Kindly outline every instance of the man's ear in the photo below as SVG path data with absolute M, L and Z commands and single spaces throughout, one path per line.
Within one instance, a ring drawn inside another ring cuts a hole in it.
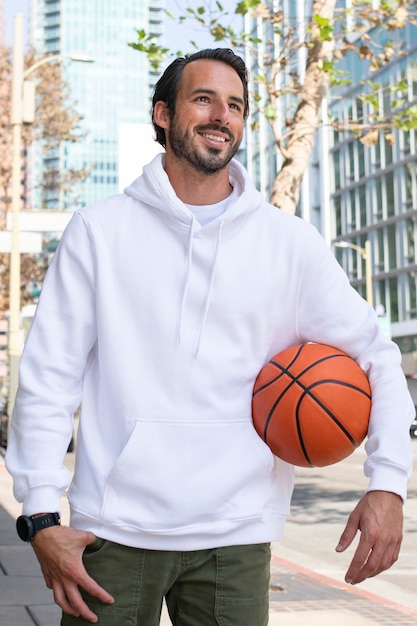
M 170 109 L 164 101 L 157 101 L 154 106 L 153 115 L 153 119 L 156 124 L 160 127 L 165 129 L 169 129 L 170 119 Z

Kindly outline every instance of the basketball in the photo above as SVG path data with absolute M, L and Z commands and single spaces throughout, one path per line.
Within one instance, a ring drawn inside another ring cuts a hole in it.
M 325 466 L 337 463 L 351 454 L 362 442 L 367 434 L 371 405 L 371 391 L 367 376 L 356 362 L 344 352 L 326 345 L 309 343 L 291 347 L 274 356 L 261 370 L 255 382 L 252 401 L 252 413 L 255 429 L 276 456 L 292 464 L 304 467 Z

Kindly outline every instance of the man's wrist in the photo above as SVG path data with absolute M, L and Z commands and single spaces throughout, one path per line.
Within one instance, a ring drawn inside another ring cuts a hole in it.
M 55 512 L 53 513 L 41 513 L 30 516 L 20 515 L 16 522 L 16 527 L 18 535 L 24 542 L 30 542 L 38 532 L 51 526 L 60 525 L 61 521 L 59 512 Z

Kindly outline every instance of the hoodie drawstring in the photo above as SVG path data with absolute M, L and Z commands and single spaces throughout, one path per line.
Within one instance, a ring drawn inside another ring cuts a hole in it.
M 220 221 L 217 236 L 215 252 L 211 270 L 210 277 L 209 285 L 206 298 L 204 311 L 201 324 L 197 342 L 195 354 L 195 359 L 197 356 L 199 351 L 201 339 L 208 313 L 215 274 L 217 263 L 218 254 L 222 233 L 224 221 Z
M 195 227 L 195 219 L 193 216 L 191 223 L 189 234 L 188 247 L 188 251 L 186 268 L 186 272 L 181 303 L 178 323 L 177 332 L 177 344 L 179 345 L 181 342 L 181 335 L 182 319 L 188 291 L 192 259 L 193 239 Z
M 205 302 L 204 309 L 197 341 L 195 353 L 195 358 L 197 357 L 209 309 L 212 291 L 217 264 L 218 255 L 222 234 L 224 221 L 222 219 L 219 223 L 217 235 L 215 251 L 209 279 L 209 283 Z M 179 345 L 181 341 L 182 320 L 187 298 L 190 278 L 192 261 L 193 241 L 195 226 L 195 221 L 193 217 L 190 228 L 188 242 L 188 250 L 184 284 L 181 301 L 179 317 L 177 329 L 177 344 Z

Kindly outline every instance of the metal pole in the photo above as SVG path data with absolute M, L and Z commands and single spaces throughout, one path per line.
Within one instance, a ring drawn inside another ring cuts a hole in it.
M 18 374 L 20 357 L 23 346 L 23 335 L 21 331 L 21 271 L 20 238 L 21 179 L 22 173 L 22 125 L 24 121 L 34 121 L 30 119 L 24 120 L 23 113 L 23 94 L 25 77 L 44 64 L 63 58 L 63 55 L 52 55 L 39 60 L 24 72 L 24 19 L 22 13 L 14 16 L 14 29 L 12 79 L 11 123 L 13 130 L 12 200 L 11 209 L 12 218 L 11 237 L 9 293 L 8 353 L 9 371 L 9 384 L 8 409 L 9 425 L 14 406 L 18 383 Z M 92 62 L 92 59 L 78 56 L 70 56 L 71 61 Z
M 369 239 L 366 239 L 364 248 L 363 248 L 353 243 L 345 241 L 340 241 L 332 243 L 336 247 L 350 248 L 354 250 L 360 254 L 365 262 L 365 275 L 366 297 L 367 302 L 373 307 L 373 296 L 372 273 L 371 243 Z
M 373 299 L 372 276 L 372 269 L 371 248 L 370 241 L 368 238 L 365 242 L 365 246 L 363 256 L 365 260 L 365 267 L 366 289 L 366 297 L 367 301 L 372 308 L 373 306 Z
M 12 201 L 11 205 L 12 219 L 11 244 L 9 278 L 9 309 L 8 332 L 9 382 L 8 408 L 9 424 L 14 405 L 18 382 L 18 370 L 21 351 L 20 312 L 21 267 L 20 248 L 20 228 L 21 180 L 22 164 L 21 157 L 22 143 L 21 139 L 22 127 L 22 100 L 24 57 L 24 43 L 23 39 L 24 29 L 23 15 L 19 14 L 14 17 L 14 38 L 13 49 L 12 82 L 11 120 L 13 135 L 12 190 Z

